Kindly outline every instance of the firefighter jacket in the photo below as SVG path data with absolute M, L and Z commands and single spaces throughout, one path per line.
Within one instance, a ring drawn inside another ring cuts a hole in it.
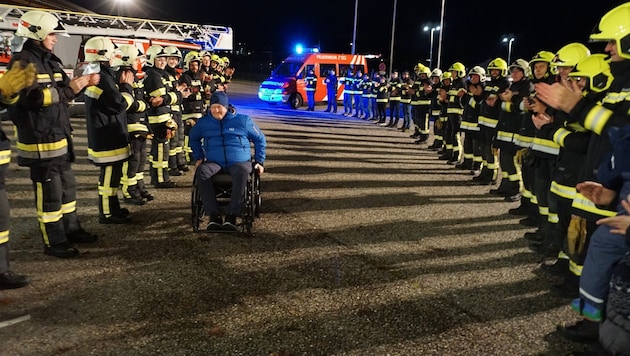
M 391 78 L 388 84 L 389 92 L 390 92 L 389 96 L 389 100 L 391 101 L 398 102 L 401 100 L 401 89 L 402 83 L 401 78 L 397 77 L 395 78 Z
M 318 78 L 317 77 L 315 74 L 307 74 L 307 75 L 305 78 L 306 91 L 316 91 Z
M 203 116 L 205 91 L 203 89 L 203 84 L 200 72 L 193 72 L 189 70 L 183 73 L 180 78 L 179 83 L 186 84 L 187 90 L 191 90 L 191 95 L 182 99 L 182 119 L 184 120 L 201 118 Z
M 351 74 L 352 73 L 347 73 L 345 77 L 344 77 L 340 80 L 340 84 L 345 86 L 344 87 L 343 94 L 346 95 L 352 95 L 354 92 L 354 79 Z
M 148 106 L 144 99 L 144 89 L 143 82 L 135 79 L 133 84 L 131 86 L 127 83 L 120 83 L 119 86 L 120 91 L 129 106 L 126 112 L 127 120 L 127 130 L 130 137 L 146 137 L 149 133 L 149 129 L 146 120 L 146 113 Z
M 17 129 L 17 162 L 20 166 L 47 165 L 74 159 L 71 133 L 72 129 L 68 111 L 68 104 L 75 96 L 74 91 L 69 87 L 70 79 L 63 70 L 60 59 L 40 45 L 37 41 L 29 39 L 25 43 L 21 52 L 14 54 L 8 68 L 16 61 L 21 62 L 24 68 L 29 62 L 35 65 L 37 72 L 36 81 L 29 87 L 22 90 L 16 98 L 2 98 L 3 104 L 12 104 L 8 109 L 9 116 Z
M 469 92 L 462 97 L 462 102 L 464 105 L 464 110 L 462 115 L 461 130 L 467 132 L 479 132 L 480 130 L 478 123 L 478 117 L 480 110 L 482 95 L 476 96 Z M 484 87 L 485 83 L 481 82 L 476 85 L 479 86 Z M 476 84 L 468 84 L 470 85 L 474 85 Z
M 536 135 L 537 130 L 531 119 L 532 112 L 525 111 L 523 115 L 520 129 L 518 135 L 515 136 L 515 143 L 518 147 L 523 148 L 530 148 L 533 146 L 533 142 Z M 543 82 L 550 84 L 556 81 L 553 76 L 544 75 L 546 76 L 542 79 L 538 80 L 535 78 L 531 80 L 532 84 Z M 535 95 L 535 91 L 532 91 L 529 96 L 529 98 L 533 98 Z
M 460 117 L 463 113 L 464 102 L 462 104 L 461 98 L 458 94 L 461 89 L 467 90 L 467 85 L 465 79 L 461 78 L 455 78 L 452 82 L 448 90 L 447 115 L 452 117 L 455 116 Z
M 361 91 L 362 98 L 371 98 L 372 87 L 373 83 L 369 78 L 370 77 L 365 76 L 362 80 L 360 89 Z
M 125 99 L 115 83 L 115 76 L 112 69 L 107 65 L 101 63 L 99 85 L 87 87 L 85 91 L 85 100 L 88 141 L 88 159 L 98 166 L 105 166 L 126 160 L 131 154 L 131 149 L 127 127 L 126 111 L 133 101 L 127 92 Z
M 513 95 L 510 102 L 500 101 L 500 109 L 499 120 L 496 128 L 497 132 L 495 139 L 493 143 L 493 147 L 500 148 L 511 148 L 518 149 L 515 142 L 516 136 L 518 135 L 523 119 L 523 115 L 525 112 L 525 108 L 523 100 L 528 97 L 533 90 L 533 85 L 530 80 L 525 78 L 517 82 L 513 82 L 509 88 Z
M 498 124 L 499 116 L 501 110 L 500 105 L 500 101 L 499 97 L 493 106 L 488 105 L 486 101 L 490 96 L 497 96 L 510 87 L 509 81 L 504 77 L 499 77 L 493 79 L 485 85 L 483 99 L 481 103 L 480 113 L 478 119 L 479 126 L 494 130 Z
M 387 103 L 389 99 L 389 90 L 386 83 L 379 83 L 374 86 L 376 93 L 376 99 L 377 103 Z
M 251 151 L 250 142 L 254 143 L 254 160 L 263 166 L 266 158 L 266 140 L 264 134 L 249 116 L 228 112 L 221 121 L 208 114 L 201 118 L 192 128 L 189 135 L 193 160 L 203 160 L 217 163 L 223 168 L 227 168 L 236 163 L 251 161 Z
M 181 105 L 183 97 L 181 93 L 177 89 L 178 84 L 179 86 L 178 74 L 175 68 L 171 67 L 167 65 L 164 71 L 168 76 L 168 84 L 170 91 L 176 94 L 177 98 L 176 102 L 171 104 L 171 114 L 177 114 L 181 115 Z
M 145 67 L 144 70 L 146 74 L 144 81 L 146 100 L 148 107 L 148 120 L 151 130 L 158 139 L 164 139 L 167 133 L 165 123 L 172 118 L 171 111 L 171 105 L 175 104 L 178 99 L 178 95 L 170 89 L 169 78 L 165 71 L 154 67 Z M 155 107 L 151 105 L 151 98 L 163 97 L 163 100 L 161 104 Z

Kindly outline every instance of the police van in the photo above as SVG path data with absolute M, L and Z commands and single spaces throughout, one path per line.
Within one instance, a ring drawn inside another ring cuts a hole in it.
M 305 77 L 312 68 L 318 80 L 315 95 L 315 102 L 328 101 L 325 80 L 330 70 L 334 70 L 340 82 L 335 100 L 341 100 L 344 88 L 342 83 L 346 73 L 359 70 L 363 73 L 367 73 L 368 69 L 367 59 L 375 55 L 363 55 L 320 53 L 304 53 L 290 56 L 283 61 L 272 71 L 271 76 L 260 84 L 258 95 L 260 100 L 270 103 L 284 103 L 293 108 L 297 108 L 303 105 L 306 99 L 306 90 Z

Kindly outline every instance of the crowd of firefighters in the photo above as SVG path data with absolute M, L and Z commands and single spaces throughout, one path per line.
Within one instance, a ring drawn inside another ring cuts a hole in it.
M 619 223 L 628 215 L 622 203 L 629 192 L 622 189 L 622 182 L 630 178 L 630 172 L 620 172 L 627 158 L 612 155 L 614 144 L 623 147 L 623 137 L 609 137 L 629 124 L 627 94 L 630 71 L 628 49 L 625 41 L 630 40 L 630 3 L 625 3 L 603 17 L 591 40 L 607 42 L 606 54 L 594 54 L 582 43 L 569 43 L 555 52 L 541 50 L 528 60 L 520 58 L 509 64 L 502 58 L 494 58 L 486 67 L 476 66 L 467 71 L 463 63 L 455 62 L 445 71 L 418 63 L 412 73 L 393 71 L 388 78 L 382 73 L 367 75 L 358 70 L 342 73 L 344 115 L 370 120 L 382 126 L 398 128 L 404 132 L 414 126 L 413 138 L 416 144 L 428 143 L 432 121 L 434 140 L 429 148 L 438 152 L 439 158 L 459 169 L 468 170 L 472 177 L 470 184 L 489 186 L 500 180 L 500 185 L 488 192 L 510 202 L 520 202 L 520 206 L 508 210 L 509 214 L 523 216 L 519 224 L 537 229 L 524 235 L 533 251 L 549 259 L 540 266 L 543 271 L 562 277 L 562 282 L 552 286 L 551 292 L 560 297 L 574 299 L 571 306 L 585 318 L 574 325 L 560 325 L 557 331 L 571 340 L 589 342 L 598 340 L 598 328 L 604 319 L 604 308 L 612 270 L 623 257 L 624 278 L 630 278 L 628 248 L 623 236 L 611 237 L 611 229 L 624 236 L 629 223 Z M 581 102 L 578 108 L 567 110 L 548 88 L 570 88 Z M 612 287 L 626 291 L 615 301 L 627 304 L 630 279 Z M 614 181 L 614 186 L 603 186 L 617 193 L 605 192 L 616 199 L 600 200 L 603 180 Z M 608 241 L 595 251 L 588 247 L 598 243 L 598 236 L 616 242 L 614 254 Z M 617 332 L 625 327 L 628 341 L 628 321 L 608 327 Z M 311 71 L 306 79 L 307 89 L 316 85 Z M 630 343 L 614 345 L 628 353 Z M 623 307 L 620 318 L 629 317 L 630 309 Z M 324 83 L 336 82 L 332 71 Z M 610 228 L 606 224 L 621 225 L 626 228 Z
M 519 59 L 509 64 L 502 58 L 494 58 L 486 67 L 476 66 L 467 71 L 463 63 L 455 62 L 445 72 L 418 63 L 412 72 L 368 75 L 360 72 L 345 75 L 344 115 L 362 118 L 386 126 L 409 130 L 413 122 L 415 144 L 427 143 L 433 121 L 434 141 L 429 147 L 439 152 L 440 158 L 472 174 L 471 184 L 493 185 L 501 172 L 500 185 L 489 192 L 521 205 L 508 213 L 525 216 L 520 223 L 538 229 L 525 235 L 533 250 L 556 260 L 541 266 L 543 270 L 563 276 L 563 282 L 551 288 L 559 297 L 576 298 L 572 305 L 585 319 L 576 325 L 560 326 L 559 333 L 576 341 L 597 341 L 599 325 L 607 318 L 603 311 L 614 266 L 628 266 L 626 240 L 615 246 L 615 253 L 605 253 L 592 244 L 601 233 L 610 238 L 611 230 L 602 219 L 624 216 L 629 171 L 620 172 L 629 156 L 613 156 L 630 136 L 613 136 L 627 131 L 630 102 L 625 94 L 630 84 L 630 2 L 611 10 L 601 20 L 590 40 L 607 42 L 606 54 L 592 54 L 582 43 L 570 43 L 554 52 L 541 50 L 529 60 Z M 144 80 L 138 80 L 136 62 L 141 54 L 136 46 L 124 45 L 117 48 L 108 37 L 93 37 L 84 46 L 87 65 L 84 75 L 68 78 L 52 51 L 58 34 L 66 33 L 57 17 L 39 10 L 23 14 L 16 35 L 28 38 L 22 50 L 13 57 L 16 72 L 34 65 L 35 78 L 17 93 L 2 93 L 2 101 L 17 129 L 17 164 L 30 167 L 45 253 L 65 259 L 79 254 L 71 243 L 94 242 L 98 238 L 82 229 L 76 213 L 74 177 L 70 165 L 74 158 L 67 102 L 80 93 L 85 93 L 88 139 L 88 159 L 101 168 L 98 186 L 100 224 L 129 223 L 129 210 L 120 207 L 118 189 L 127 203 L 141 205 L 154 198 L 144 183 L 144 165 L 148 162 L 152 185 L 157 188 L 175 187 L 169 176 L 185 174 L 191 159 L 186 137 L 194 122 L 204 114 L 211 91 L 225 90 L 233 73 L 228 59 L 209 52 L 190 52 L 183 58 L 178 48 L 153 45 L 145 51 Z M 630 310 L 617 304 L 611 308 L 623 318 L 607 325 L 615 331 L 627 330 Z M 8 223 L 0 227 L 0 247 L 8 242 Z M 616 339 L 608 347 L 630 350 L 627 337 L 624 343 Z M 617 193 L 617 199 L 600 199 L 604 188 Z M 316 84 L 311 71 L 306 79 L 307 86 Z M 599 180 L 613 183 L 597 187 L 590 184 Z M 605 287 L 592 285 L 594 279 L 606 281 Z M 147 140 L 151 140 L 150 156 L 146 158 Z M 183 74 L 176 70 L 183 60 Z

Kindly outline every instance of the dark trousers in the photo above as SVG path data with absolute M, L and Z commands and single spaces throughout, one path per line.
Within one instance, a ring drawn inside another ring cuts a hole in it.
M 37 210 L 37 217 L 42 235 L 43 243 L 47 246 L 51 246 L 67 242 L 66 234 L 74 232 L 81 228 L 76 211 L 76 181 L 69 160 L 60 164 L 54 165 L 48 165 L 42 164 L 42 166 L 35 165 L 30 167 L 30 174 L 35 195 L 35 202 Z
M 130 141 L 132 149 L 132 154 L 127 161 L 123 163 L 123 175 L 121 179 L 121 184 L 123 196 L 127 198 L 141 198 L 141 191 L 138 185 L 138 181 L 143 179 L 143 173 L 145 166 L 147 157 L 146 146 L 146 138 L 140 136 L 136 137 L 132 137 Z
M 248 161 L 234 164 L 224 170 L 232 177 L 232 192 L 230 202 L 226 210 L 227 215 L 241 216 L 244 204 L 248 178 L 252 170 L 252 163 Z M 205 161 L 196 169 L 197 178 L 197 182 L 205 213 L 208 215 L 219 214 L 220 212 L 212 179 L 212 177 L 222 170 L 221 166 L 216 163 Z
M 308 110 L 314 110 L 315 104 L 315 90 L 307 90 L 306 92 L 307 96 L 307 100 Z
M 379 122 L 384 123 L 386 119 L 386 111 L 387 103 L 385 102 L 377 102 L 378 115 L 377 116 L 379 120 Z
M 114 164 L 105 166 L 100 166 L 99 185 L 98 184 L 99 193 L 98 197 L 99 209 L 99 215 L 106 218 L 118 214 L 121 208 L 117 193 L 120 185 L 122 174 L 123 162 L 119 162 Z
M 151 180 L 151 184 L 155 185 L 160 183 L 169 182 L 170 178 L 168 171 L 168 162 L 169 142 L 164 139 L 159 139 L 154 137 L 152 141 L 151 148 L 151 165 L 150 170 Z
M 515 162 L 516 148 L 504 146 L 500 148 L 499 157 L 500 165 L 502 172 L 502 178 L 499 189 L 504 190 L 508 194 L 513 195 L 518 193 L 520 189 L 520 175 Z
M 5 162 L 5 164 L 0 165 L 0 274 L 9 271 L 9 228 L 10 214 L 9 203 L 5 183 L 5 179 L 9 164 Z
M 329 111 L 336 112 L 337 110 L 337 92 L 335 91 L 328 91 L 327 94 L 328 101 L 327 102 L 327 107 L 326 111 L 331 112 Z
M 181 166 L 185 165 L 185 161 L 183 148 L 184 142 L 184 127 L 181 112 L 173 112 L 172 115 L 173 120 L 177 123 L 178 127 L 174 137 L 169 140 L 168 165 L 168 169 L 176 169 Z
M 399 121 L 400 117 L 400 101 L 398 100 L 390 100 L 389 102 L 389 106 L 390 124 L 395 125 L 397 125 Z

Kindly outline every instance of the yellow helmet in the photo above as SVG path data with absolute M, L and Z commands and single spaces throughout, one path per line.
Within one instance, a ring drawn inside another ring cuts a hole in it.
M 510 71 L 514 68 L 520 69 L 524 74 L 525 78 L 530 78 L 531 76 L 531 69 L 529 64 L 526 60 L 522 59 L 517 59 L 510 65 L 509 69 Z
M 24 13 L 20 18 L 16 32 L 17 36 L 33 39 L 39 41 L 43 41 L 50 33 L 57 33 L 68 37 L 68 34 L 63 23 L 55 15 L 44 11 L 35 10 Z
M 551 62 L 555 56 L 555 54 L 549 51 L 545 51 L 543 50 L 536 53 L 529 62 L 530 66 L 537 62 L 542 62 L 551 63 Z
M 139 55 L 141 55 L 140 51 L 136 46 L 127 44 L 123 44 L 118 47 L 114 52 L 114 58 L 112 66 L 117 67 L 132 67 Z
M 486 72 L 484 68 L 480 66 L 475 66 L 469 71 L 468 76 L 475 75 L 475 74 L 479 76 L 480 80 L 480 82 L 484 82 L 486 79 Z
M 584 45 L 580 43 L 574 42 L 575 43 L 570 43 L 564 46 L 556 52 L 556 54 L 551 62 L 551 65 L 554 70 L 557 71 L 557 67 L 561 66 L 566 67 L 573 67 L 581 60 L 589 56 L 591 51 Z
M 158 45 L 153 45 L 149 47 L 145 53 L 146 59 L 146 64 L 149 66 L 154 66 L 154 62 L 155 58 L 160 57 L 165 57 L 169 55 L 165 52 L 163 47 Z
M 491 72 L 491 70 L 500 70 L 500 76 L 504 78 L 507 74 L 508 68 L 507 62 L 503 59 L 499 57 L 498 57 L 489 62 L 489 63 L 487 67 L 488 72 Z
M 585 77 L 589 79 L 589 86 L 587 90 L 598 93 L 607 90 L 610 86 L 613 80 L 613 76 L 610 70 L 609 62 L 608 62 L 606 54 L 593 54 L 583 59 L 577 63 L 572 72 L 568 73 L 569 77 Z
M 443 72 L 441 78 L 442 81 L 447 80 L 445 79 L 452 80 L 452 76 L 451 72 Z
M 613 41 L 616 43 L 618 55 L 626 59 L 630 59 L 630 3 L 627 2 L 612 9 L 601 18 L 598 25 L 590 36 L 590 40 L 594 42 L 605 41 L 603 42 Z
M 95 62 L 102 61 L 109 62 L 113 56 L 115 48 L 115 46 L 109 38 L 101 36 L 96 36 L 91 38 L 85 42 L 84 47 L 85 61 L 90 62 Z
M 220 58 L 217 54 L 211 54 L 210 57 L 211 57 L 211 61 L 219 62 Z
M 228 57 L 226 56 L 225 56 L 221 58 L 223 60 L 224 64 L 226 67 L 230 65 L 230 61 Z
M 184 59 L 184 69 L 187 70 L 190 68 L 189 66 L 192 61 L 196 61 L 200 63 L 201 63 L 201 60 L 200 53 L 196 51 L 191 51 L 187 53 Z
M 463 78 L 466 74 L 466 69 L 464 65 L 460 62 L 456 62 L 449 68 L 449 72 L 453 71 L 457 72 L 457 77 L 459 78 Z

